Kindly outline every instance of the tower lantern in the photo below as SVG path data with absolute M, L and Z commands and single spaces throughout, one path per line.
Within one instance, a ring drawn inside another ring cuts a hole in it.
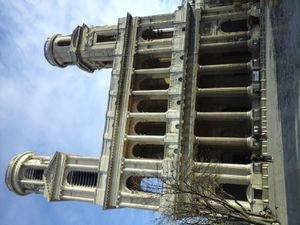
M 47 60 L 51 65 L 56 66 L 63 68 L 69 65 L 76 65 L 83 70 L 88 72 L 92 72 L 97 69 L 106 68 L 111 68 L 113 59 L 114 51 L 116 43 L 117 27 L 115 26 L 105 26 L 89 27 L 84 24 L 76 28 L 71 35 L 63 35 L 57 34 L 52 37 L 47 39 L 44 46 L 44 53 Z

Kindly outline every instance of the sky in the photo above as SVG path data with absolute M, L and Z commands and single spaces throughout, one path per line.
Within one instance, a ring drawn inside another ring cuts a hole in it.
M 136 224 L 141 225 L 153 224 L 157 214 L 150 211 L 127 209 L 102 210 L 101 206 L 88 203 L 74 202 L 48 202 L 43 196 L 33 194 L 22 197 L 8 191 L 5 182 L 5 172 L 9 162 L 15 155 L 29 150 L 41 155 L 53 155 L 56 150 L 86 156 L 100 156 L 104 124 L 111 70 L 106 69 L 89 74 L 76 67 L 68 67 L 63 69 L 51 66 L 44 58 L 43 47 L 46 38 L 58 33 L 63 34 L 70 34 L 77 26 L 84 23 L 88 25 L 109 25 L 116 24 L 119 17 L 125 17 L 128 11 L 134 16 L 142 16 L 173 12 L 181 2 L 180 0 L 89 0 L 85 1 L 63 0 L 0 0 L 0 129 L 0 225 L 88 225 L 117 225 L 121 224 L 128 225 Z

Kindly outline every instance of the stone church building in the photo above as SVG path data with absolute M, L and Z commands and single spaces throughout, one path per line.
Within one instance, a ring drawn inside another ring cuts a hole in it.
M 7 169 L 6 184 L 11 191 L 19 195 L 25 195 L 33 193 L 44 195 L 48 201 L 59 201 L 68 200 L 83 201 L 101 205 L 105 209 L 124 207 L 158 210 L 164 205 L 173 202 L 159 197 L 153 199 L 153 192 L 144 186 L 143 182 L 150 177 L 156 179 L 174 177 L 179 184 L 191 170 L 200 173 L 201 169 L 211 165 L 217 168 L 216 172 L 223 189 L 234 197 L 246 209 L 255 212 L 261 211 L 269 205 L 268 156 L 266 105 L 264 10 L 259 0 L 194 0 L 183 2 L 174 13 L 141 17 L 128 16 L 118 19 L 117 24 L 106 26 L 79 26 L 69 35 L 56 35 L 47 39 L 44 48 L 45 57 L 50 64 L 61 68 L 74 65 L 89 73 L 102 68 L 112 68 L 111 79 L 101 157 L 87 157 L 58 152 L 51 156 L 42 156 L 33 152 L 25 152 L 12 159 Z M 227 199 L 234 206 L 236 201 Z M 138 179 L 139 185 L 134 184 Z

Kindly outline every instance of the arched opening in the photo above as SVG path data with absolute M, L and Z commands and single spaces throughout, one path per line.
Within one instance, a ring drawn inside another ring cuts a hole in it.
M 201 137 L 248 137 L 252 135 L 252 127 L 250 122 L 246 120 L 236 121 L 204 121 L 198 120 L 195 125 L 195 135 Z
M 139 176 L 133 176 L 129 177 L 126 181 L 126 185 L 129 190 L 136 191 L 142 191 L 140 184 L 141 181 L 143 177 Z
M 133 148 L 132 152 L 135 157 L 140 158 L 146 158 L 159 159 L 163 159 L 164 157 L 164 145 L 156 145 L 147 144 L 143 145 L 135 145 Z
M 195 161 L 200 162 L 214 162 L 221 163 L 242 164 L 248 164 L 252 162 L 251 157 L 252 153 L 251 151 L 243 148 L 241 153 L 241 148 L 235 147 L 221 146 L 214 146 L 210 147 L 198 145 L 194 156 Z
M 243 73 L 234 73 L 232 74 L 227 74 L 225 75 L 221 74 L 217 75 L 203 76 L 199 75 L 198 77 L 197 86 L 200 88 L 208 88 L 227 87 L 246 87 L 250 85 L 251 85 L 252 81 L 251 77 L 249 74 Z
M 160 100 L 147 99 L 140 101 L 137 105 L 137 110 L 140 112 L 166 112 L 167 110 L 167 108 L 168 100 Z
M 128 178 L 126 182 L 126 185 L 128 189 L 134 191 L 138 191 L 152 193 L 161 193 L 162 191 L 163 185 L 162 180 L 156 177 L 150 177 L 136 176 L 132 176 Z
M 140 135 L 165 135 L 166 125 L 166 123 L 164 122 L 138 122 L 135 126 L 135 132 Z
M 44 171 L 43 169 L 29 168 L 27 168 L 24 172 L 24 177 L 31 180 L 41 180 L 43 179 L 43 175 Z
M 251 124 L 244 121 L 200 121 L 200 120 L 196 122 L 195 127 L 195 134 L 196 136 L 205 137 L 248 137 L 252 135 L 252 128 Z
M 141 37 L 145 40 L 152 40 L 159 39 L 172 38 L 173 36 L 173 28 L 156 29 L 150 28 L 145 30 L 144 30 L 141 35 Z
M 233 21 L 227 21 L 222 23 L 221 26 L 221 30 L 224 32 L 233 32 L 246 31 L 248 30 L 247 21 L 248 20 L 235 20 Z
M 143 61 L 140 66 L 141 68 L 139 69 L 144 69 L 161 68 L 168 68 L 171 64 L 170 59 L 166 60 L 164 60 L 154 57 L 150 57 L 152 58 L 148 58 Z
M 249 96 L 236 96 L 238 97 L 233 97 L 223 98 L 219 97 L 213 98 L 202 98 L 198 97 L 196 101 L 196 110 L 199 112 L 245 112 L 249 111 L 252 107 L 251 100 L 247 97 Z
M 141 183 L 140 183 L 142 191 L 152 193 L 161 193 L 163 188 L 163 184 L 161 180 L 161 179 L 154 177 L 144 177 L 141 181 Z
M 97 182 L 98 174 L 97 172 L 77 171 L 70 171 L 67 176 L 67 182 L 71 185 L 81 186 L 86 187 L 96 187 Z
M 252 153 L 248 152 L 250 153 L 236 154 L 228 153 L 227 155 L 225 152 L 222 156 L 222 160 L 226 163 L 226 162 L 230 162 L 234 164 L 248 164 L 252 162 L 251 157 Z
M 169 88 L 169 81 L 165 78 L 157 78 L 159 79 L 147 78 L 149 79 L 145 79 L 140 82 L 135 89 L 136 90 L 164 90 Z
M 248 62 L 252 59 L 252 55 L 251 52 L 247 51 L 234 52 L 233 50 L 233 52 L 215 53 L 214 52 L 210 53 L 201 54 L 199 58 L 199 64 L 204 65 L 223 64 L 240 63 L 244 63 Z

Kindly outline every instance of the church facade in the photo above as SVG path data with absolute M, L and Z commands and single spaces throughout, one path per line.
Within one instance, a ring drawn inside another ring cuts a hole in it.
M 101 157 L 87 157 L 57 152 L 52 156 L 41 156 L 33 152 L 25 152 L 12 159 L 7 169 L 6 182 L 9 189 L 19 195 L 35 193 L 44 195 L 48 201 L 77 200 L 102 205 L 104 209 L 124 207 L 158 210 L 167 204 L 172 204 L 172 199 L 153 197 L 154 193 L 143 185 L 144 180 L 174 177 L 179 184 L 192 171 L 200 174 L 201 169 L 211 165 L 217 169 L 218 180 L 224 189 L 233 196 L 245 209 L 255 212 L 261 211 L 268 206 L 269 201 L 267 136 L 264 21 L 263 8 L 258 1 L 224 0 L 196 0 L 183 2 L 174 13 L 141 17 L 133 17 L 129 14 L 114 25 L 89 27 L 84 24 L 76 28 L 71 35 L 55 35 L 46 41 L 44 50 L 47 61 L 54 66 L 63 67 L 74 65 L 89 73 L 102 68 L 112 68 L 102 152 Z M 233 206 L 237 203 L 228 199 Z

